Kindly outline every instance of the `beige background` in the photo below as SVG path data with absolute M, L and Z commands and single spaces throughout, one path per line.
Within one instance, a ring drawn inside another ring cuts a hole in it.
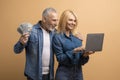
M 54 7 L 58 12 L 60 17 L 61 12 L 66 9 L 72 9 L 77 14 L 79 21 L 78 29 L 83 35 L 85 38 L 86 33 L 102 32 L 105 33 L 105 37 L 104 41 L 103 50 L 102 52 L 98 52 L 93 55 L 90 56 L 90 60 L 87 64 L 83 66 L 83 70 L 84 78 L 86 80 L 120 80 L 120 63 L 119 59 L 120 55 L 120 8 L 120 0 L 0 0 L 0 31 L 1 35 L 0 40 L 0 80 L 25 80 L 25 78 L 23 74 L 24 70 L 25 58 L 24 52 L 21 53 L 23 54 L 16 55 L 14 54 L 13 49 L 14 44 L 16 43 L 20 36 L 16 30 L 16 29 L 20 23 L 25 22 L 30 22 L 34 24 L 39 20 L 41 19 L 41 14 L 43 10 L 47 7 Z M 57 64 L 54 68 L 56 69 Z

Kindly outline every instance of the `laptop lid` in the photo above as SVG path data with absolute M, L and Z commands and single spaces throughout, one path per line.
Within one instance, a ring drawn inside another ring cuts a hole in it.
M 103 41 L 104 37 L 104 33 L 89 33 L 91 34 L 87 34 L 86 43 L 85 50 L 86 52 L 91 51 L 102 51 Z

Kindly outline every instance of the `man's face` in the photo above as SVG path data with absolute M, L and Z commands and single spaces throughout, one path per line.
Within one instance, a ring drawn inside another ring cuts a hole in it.
M 57 25 L 58 23 L 58 17 L 57 13 L 53 12 L 51 12 L 46 20 L 46 29 L 50 31 L 53 31 Z

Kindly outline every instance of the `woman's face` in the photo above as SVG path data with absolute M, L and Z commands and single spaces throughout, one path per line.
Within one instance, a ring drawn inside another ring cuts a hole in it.
M 67 21 L 66 28 L 67 31 L 70 31 L 74 29 L 76 25 L 76 19 L 74 15 L 70 14 Z

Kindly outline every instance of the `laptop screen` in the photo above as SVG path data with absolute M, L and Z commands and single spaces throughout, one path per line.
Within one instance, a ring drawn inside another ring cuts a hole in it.
M 91 51 L 102 51 L 103 41 L 104 37 L 104 33 L 89 33 L 91 34 L 87 34 L 86 43 L 85 50 L 86 52 Z

